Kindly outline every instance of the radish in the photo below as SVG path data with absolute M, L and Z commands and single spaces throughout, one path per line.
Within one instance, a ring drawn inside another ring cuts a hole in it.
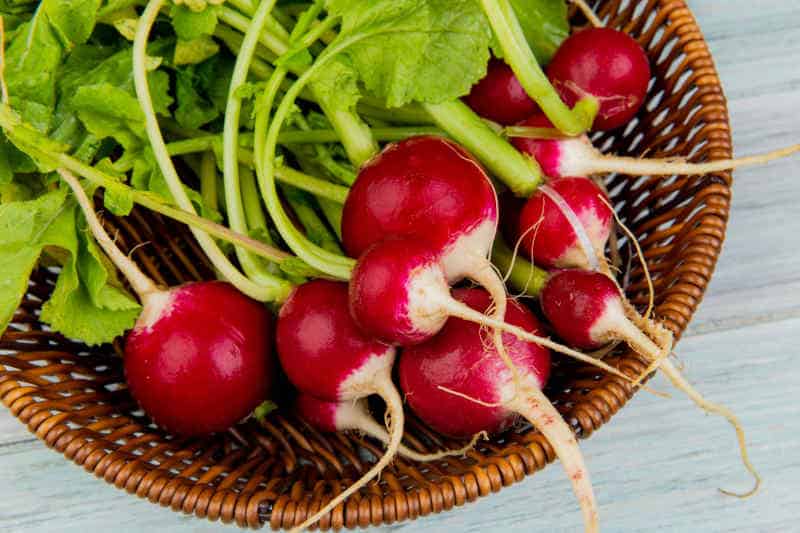
M 547 75 L 567 105 L 571 106 L 581 99 L 592 95 L 599 103 L 599 110 L 593 125 L 593 130 L 610 130 L 628 123 L 636 114 L 642 105 L 648 89 L 651 73 L 648 57 L 642 47 L 631 37 L 625 33 L 611 28 L 589 28 L 574 33 L 561 44 L 547 68 Z
M 199 436 L 225 430 L 248 415 L 267 398 L 274 378 L 274 366 L 271 353 L 271 317 L 266 307 L 242 294 L 228 283 L 216 281 L 189 283 L 162 291 L 113 242 L 102 227 L 85 192 L 75 177 L 67 171 L 59 169 L 59 174 L 71 188 L 99 245 L 128 280 L 142 302 L 143 310 L 124 345 L 124 369 L 130 392 L 149 416 L 164 429 L 185 436 Z
M 678 158 L 658 158 L 648 159 L 607 155 L 596 149 L 586 135 L 575 137 L 562 137 L 558 136 L 551 123 L 543 114 L 535 114 L 516 127 L 509 128 L 508 132 L 512 139 L 512 144 L 521 151 L 535 158 L 545 175 L 552 177 L 587 176 L 596 174 L 613 173 L 634 176 L 644 176 L 699 175 L 730 170 L 745 166 L 763 164 L 792 154 L 800 150 L 800 143 L 763 154 L 736 159 L 712 161 L 703 163 L 690 163 Z
M 662 370 L 675 387 L 687 394 L 692 401 L 705 411 L 723 416 L 732 424 L 736 431 L 743 463 L 755 479 L 755 487 L 743 496 L 753 494 L 760 486 L 760 478 L 748 458 L 743 429 L 734 414 L 725 407 L 709 402 L 689 384 L 670 360 L 665 357 L 672 350 L 672 334 L 665 328 L 642 317 L 624 300 L 616 283 L 604 273 L 577 270 L 561 270 L 552 274 L 540 293 L 540 302 L 544 314 L 559 336 L 571 344 L 591 351 L 617 340 L 626 342 L 638 353 Z M 642 331 L 641 327 L 658 340 L 658 344 Z
M 596 268 L 603 255 L 613 225 L 613 213 L 607 198 L 602 190 L 593 182 L 586 177 L 552 179 L 546 186 L 542 186 L 528 199 L 519 216 L 518 234 L 522 240 L 522 249 L 526 251 L 536 264 L 544 268 L 567 267 Z
M 350 280 L 349 299 L 352 318 L 362 331 L 368 335 L 385 342 L 408 346 L 424 342 L 440 332 L 451 316 L 495 329 L 495 348 L 515 378 L 520 376 L 502 345 L 499 332 L 505 331 L 523 340 L 543 346 L 596 366 L 625 379 L 629 378 L 609 365 L 493 316 L 487 316 L 453 297 L 442 266 L 432 246 L 420 238 L 398 237 L 375 244 L 359 258 Z M 506 295 L 499 303 L 492 294 L 496 307 L 506 308 Z
M 329 402 L 354 401 L 376 393 L 386 402 L 390 436 L 386 452 L 366 474 L 295 529 L 303 529 L 311 525 L 379 474 L 391 461 L 396 454 L 401 443 L 404 421 L 402 400 L 391 379 L 391 373 L 395 357 L 395 348 L 368 337 L 358 329 L 348 311 L 348 289 L 345 283 L 319 279 L 305 283 L 294 289 L 280 310 L 277 327 L 277 346 L 279 360 L 290 381 L 302 392 Z
M 362 432 L 386 444 L 390 438 L 384 427 L 376 422 L 369 413 L 366 401 L 362 399 L 354 401 L 330 402 L 319 399 L 309 394 L 300 393 L 295 403 L 295 410 L 297 414 L 313 427 L 323 432 L 333 432 L 353 430 Z M 472 449 L 479 436 L 475 436 L 469 444 L 460 449 L 426 454 L 419 453 L 401 444 L 398 448 L 398 453 L 410 460 L 421 462 L 428 462 L 442 459 L 449 456 L 463 455 Z
M 521 121 L 533 114 L 538 108 L 535 102 L 529 97 L 509 66 L 502 59 L 492 58 L 489 62 L 486 76 L 473 86 L 470 93 L 464 97 L 465 103 L 480 116 L 503 125 L 510 125 Z
M 505 334 L 503 341 L 520 374 L 519 386 L 497 357 L 490 357 L 495 348 L 485 345 L 479 325 L 459 319 L 451 319 L 439 334 L 425 343 L 405 348 L 401 356 L 398 367 L 400 383 L 409 406 L 427 424 L 438 432 L 455 437 L 468 435 L 483 430 L 495 433 L 510 427 L 520 414 L 546 437 L 564 466 L 583 511 L 586 531 L 598 531 L 597 509 L 589 476 L 573 432 L 541 390 L 548 378 L 550 369 L 550 355 L 547 349 L 532 343 Z M 541 334 L 542 327 L 530 311 L 513 301 L 508 301 L 506 321 L 532 334 Z M 487 310 L 491 302 L 487 292 L 476 289 L 454 290 L 454 298 L 477 313 Z

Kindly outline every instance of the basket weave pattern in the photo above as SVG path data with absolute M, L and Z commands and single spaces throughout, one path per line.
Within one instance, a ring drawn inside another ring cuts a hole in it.
M 243 526 L 285 528 L 299 523 L 369 468 L 363 452 L 380 453 L 382 446 L 353 434 L 321 435 L 282 409 L 260 423 L 249 421 L 222 435 L 200 440 L 179 440 L 164 433 L 150 423 L 126 391 L 118 346 L 90 349 L 51 332 L 38 320 L 40 306 L 54 286 L 54 274 L 44 269 L 34 273 L 29 292 L 0 343 L 0 400 L 41 440 L 87 470 L 122 489 L 176 510 Z M 689 156 L 694 161 L 730 158 L 731 142 L 725 99 L 708 50 L 694 18 L 682 0 L 608 0 L 595 6 L 608 25 L 626 30 L 648 50 L 655 74 L 646 105 L 632 126 L 596 137 L 597 146 L 622 155 Z M 607 184 L 617 211 L 641 242 L 655 284 L 656 314 L 678 337 L 689 322 L 709 281 L 723 241 L 730 200 L 730 174 L 722 173 L 701 177 L 675 177 L 668 179 L 613 177 Z M 322 528 L 352 527 L 392 523 L 446 510 L 498 490 L 542 468 L 556 456 L 542 435 L 526 425 L 480 445 L 466 456 L 423 465 L 399 458 L 379 479 L 319 522 Z M 135 210 L 129 218 L 108 220 L 108 229 L 117 233 L 119 242 L 155 281 L 165 285 L 212 277 L 201 253 L 185 227 L 169 224 L 153 213 Z M 546 392 L 581 438 L 587 437 L 622 407 L 634 392 L 625 380 L 556 357 L 554 375 Z M 428 430 L 409 413 L 406 442 L 424 452 L 457 445 Z M 647 304 L 647 286 L 635 260 L 628 272 L 627 293 L 636 305 Z M 621 351 L 607 360 L 631 376 L 643 371 L 646 365 L 635 354 Z

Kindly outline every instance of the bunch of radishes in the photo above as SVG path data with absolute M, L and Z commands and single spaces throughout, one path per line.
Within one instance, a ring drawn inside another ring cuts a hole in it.
M 587 532 L 597 530 L 597 510 L 591 483 L 573 432 L 542 392 L 550 372 L 550 349 L 620 372 L 577 350 L 596 350 L 619 340 L 626 343 L 705 409 L 725 415 L 737 428 L 744 460 L 750 470 L 738 421 L 726 409 L 707 402 L 687 383 L 667 357 L 672 351 L 672 333 L 626 301 L 604 256 L 615 218 L 609 198 L 589 176 L 605 172 L 652 174 L 701 173 L 751 163 L 754 159 L 695 165 L 682 162 L 612 158 L 597 151 L 586 136 L 568 137 L 558 132 L 502 59 L 492 59 L 487 76 L 463 100 L 479 115 L 509 128 L 514 146 L 537 162 L 549 178 L 526 199 L 522 209 L 500 212 L 495 186 L 479 160 L 457 143 L 439 136 L 417 136 L 389 145 L 360 168 L 343 209 L 341 230 L 344 249 L 357 261 L 349 282 L 316 279 L 295 287 L 280 309 L 275 334 L 278 358 L 285 373 L 300 393 L 294 408 L 310 424 L 327 431 L 358 429 L 386 442 L 386 452 L 365 475 L 300 525 L 307 527 L 380 473 L 398 452 L 413 460 L 439 459 L 449 452 L 425 455 L 403 446 L 403 395 L 411 409 L 435 431 L 457 438 L 504 431 L 522 416 L 547 438 L 564 465 L 582 509 Z M 156 423 L 177 434 L 200 435 L 222 431 L 249 415 L 269 394 L 274 375 L 272 318 L 266 308 L 223 282 L 194 283 L 167 290 L 158 289 L 106 236 L 81 186 L 69 172 L 60 173 L 73 189 L 95 237 L 139 295 L 145 309 L 125 345 L 125 370 L 131 392 Z M 625 126 L 641 108 L 651 76 L 647 56 L 635 40 L 613 29 L 593 28 L 576 32 L 563 43 L 546 70 L 549 80 L 567 105 L 593 99 L 598 109 L 594 131 Z M 529 308 L 508 297 L 505 285 L 489 258 L 501 218 L 524 254 L 550 273 L 539 295 L 542 314 L 567 347 L 549 339 L 543 326 Z M 367 412 L 365 399 L 375 393 L 385 401 L 388 432 Z M 482 288 L 453 287 L 468 279 Z M 396 361 L 400 389 L 392 380 Z

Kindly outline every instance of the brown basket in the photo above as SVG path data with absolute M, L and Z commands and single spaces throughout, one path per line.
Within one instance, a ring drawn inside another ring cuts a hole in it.
M 365 471 L 364 449 L 378 454 L 382 446 L 351 434 L 320 435 L 285 411 L 275 412 L 264 423 L 248 422 L 223 435 L 201 440 L 178 440 L 152 426 L 127 393 L 119 360 L 111 347 L 88 349 L 49 331 L 37 319 L 41 304 L 53 287 L 54 275 L 43 269 L 34 274 L 29 292 L 0 343 L 0 393 L 3 403 L 42 440 L 78 464 L 120 488 L 185 513 L 251 527 L 285 528 L 299 523 Z M 682 0 L 609 0 L 600 3 L 599 12 L 609 26 L 621 28 L 637 38 L 650 54 L 655 78 L 646 105 L 633 126 L 595 139 L 599 147 L 616 153 L 661 156 L 690 155 L 694 161 L 730 158 L 731 140 L 725 99 L 708 49 L 692 15 Z M 656 286 L 657 316 L 679 337 L 698 305 L 714 268 L 723 241 L 730 203 L 730 174 L 722 173 L 704 177 L 660 179 L 613 178 L 608 183 L 616 208 L 642 244 Z M 424 466 L 400 458 L 375 482 L 320 521 L 322 529 L 387 524 L 447 510 L 523 479 L 554 459 L 553 450 L 539 433 L 525 426 L 484 443 L 466 458 L 452 458 Z M 132 255 L 159 283 L 172 284 L 210 276 L 201 254 L 185 228 L 169 224 L 152 213 L 137 210 L 128 219 L 112 221 L 124 248 L 130 250 L 142 242 Z M 557 358 L 554 376 L 547 392 L 579 436 L 588 437 L 626 403 L 633 392 L 624 380 Z M 407 441 L 424 452 L 451 445 L 409 416 Z M 641 268 L 631 268 L 627 293 L 638 306 L 647 301 Z M 633 353 L 620 353 L 608 360 L 631 376 L 644 370 L 644 363 Z

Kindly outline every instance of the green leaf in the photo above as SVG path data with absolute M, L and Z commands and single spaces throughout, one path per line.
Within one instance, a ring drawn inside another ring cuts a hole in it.
M 203 10 L 198 12 L 181 5 L 173 5 L 169 15 L 172 17 L 172 24 L 178 37 L 183 40 L 188 41 L 213 34 L 217 24 L 218 7 L 214 6 L 206 6 Z
M 314 78 L 314 95 L 321 100 L 321 104 L 329 108 L 350 110 L 354 108 L 361 96 L 358 85 L 359 75 L 349 57 L 344 55 L 339 55 L 318 72 Z
M 175 65 L 182 65 L 199 63 L 217 54 L 219 50 L 219 46 L 213 39 L 208 36 L 202 36 L 191 40 L 185 40 L 179 39 L 176 45 L 173 61 Z
M 109 274 L 95 245 L 87 240 L 85 229 L 79 231 L 76 223 L 79 212 L 74 202 L 67 200 L 65 189 L 57 189 L 32 200 L 15 202 L 0 205 L 0 333 L 5 329 L 28 289 L 28 280 L 43 251 L 52 249 L 56 257 L 67 257 L 59 275 L 53 295 L 43 306 L 41 318 L 59 332 L 91 344 L 109 342 L 132 326 L 139 313 L 139 305 L 112 282 L 117 282 Z
M 351 39 L 357 40 L 342 52 L 348 56 L 367 90 L 390 107 L 397 107 L 412 101 L 436 103 L 451 100 L 464 95 L 485 73 L 489 55 L 489 45 L 492 34 L 481 8 L 476 0 L 332 0 L 329 4 L 330 13 L 342 16 L 342 30 L 334 44 Z
M 98 138 L 112 137 L 126 149 L 137 149 L 145 144 L 147 137 L 145 130 L 145 120 L 137 99 L 125 90 L 106 83 L 82 86 L 75 92 L 71 103 L 78 116 L 88 130 Z
M 100 0 L 43 0 L 40 9 L 44 9 L 53 27 L 57 30 L 67 43 L 74 44 L 84 43 L 91 35 L 95 25 L 97 11 L 100 6 Z
M 561 43 L 568 37 L 570 28 L 568 20 L 567 3 L 563 0 L 510 0 L 513 8 L 527 41 L 539 63 L 543 65 L 549 63 Z M 493 41 L 492 50 L 497 57 L 503 57 L 501 47 Z

